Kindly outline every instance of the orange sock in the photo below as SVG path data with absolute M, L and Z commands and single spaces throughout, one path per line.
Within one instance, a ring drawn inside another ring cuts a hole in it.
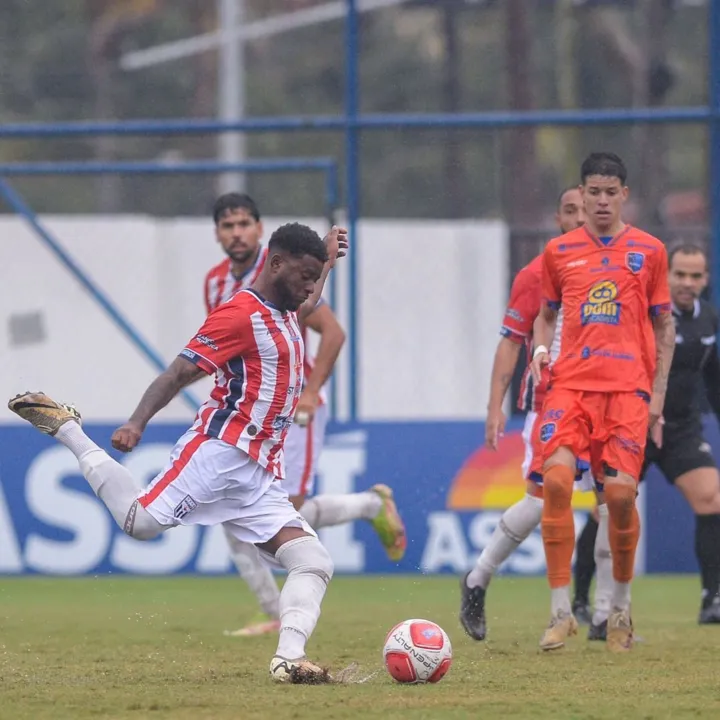
M 630 583 L 633 577 L 636 550 L 640 533 L 640 526 L 639 515 L 635 506 L 636 490 L 631 486 L 605 483 L 605 496 L 608 509 L 609 521 L 609 540 L 611 549 L 613 566 L 613 576 L 616 581 L 622 583 Z
M 548 578 L 551 589 L 570 586 L 572 557 L 575 543 L 574 522 L 571 503 L 574 481 L 574 471 L 563 465 L 555 465 L 543 474 L 543 491 L 544 497 L 542 517 L 542 535 L 546 557 Z

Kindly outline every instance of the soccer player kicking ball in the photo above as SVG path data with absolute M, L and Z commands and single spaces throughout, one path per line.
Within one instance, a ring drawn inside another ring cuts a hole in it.
M 558 308 L 563 307 L 560 351 L 551 368 L 551 378 L 540 419 L 544 492 L 542 531 L 551 590 L 551 621 L 539 644 L 544 651 L 562 647 L 567 637 L 577 632 L 577 623 L 571 611 L 569 587 L 575 538 L 571 502 L 577 459 L 589 452 L 594 477 L 603 485 L 608 511 L 614 585 L 607 629 L 607 649 L 616 652 L 628 651 L 632 645 L 633 633 L 630 606 L 630 588 L 640 527 L 635 502 L 648 430 L 658 436 L 675 341 L 675 331 L 670 309 L 667 254 L 661 241 L 622 222 L 621 211 L 629 192 L 626 186 L 627 172 L 621 159 L 612 153 L 592 153 L 581 167 L 581 187 L 586 215 L 585 227 L 550 241 L 543 254 L 543 284 L 544 304 L 535 326 L 536 347 L 532 364 L 534 376 L 538 381 L 550 360 L 547 348 L 553 338 Z
M 542 475 L 530 473 L 531 459 L 542 451 L 536 425 L 547 387 L 549 369 L 545 370 L 541 384 L 534 384 L 529 362 L 521 386 L 518 407 L 527 413 L 523 434 L 526 450 L 526 459 L 523 465 L 523 475 L 526 479 L 527 495 L 505 511 L 489 542 L 483 550 L 473 569 L 461 579 L 461 598 L 460 621 L 469 637 L 480 641 L 485 639 L 487 632 L 485 609 L 486 591 L 493 576 L 501 565 L 540 523 L 542 514 Z M 519 271 L 513 283 L 493 366 L 486 430 L 486 445 L 495 451 L 506 424 L 502 406 L 524 342 L 529 358 L 532 353 L 532 329 L 542 303 L 542 254 Z M 595 540 L 600 568 L 596 593 L 596 610 L 602 611 L 606 597 L 608 606 L 612 582 L 607 531 L 607 518 L 603 505 L 602 527 Z M 559 197 L 556 221 L 560 230 L 565 234 L 584 224 L 583 203 L 579 188 L 573 187 L 564 190 Z M 587 472 L 578 489 L 592 489 L 592 481 Z M 556 356 L 559 349 L 559 334 L 555 335 L 550 355 Z M 561 319 L 559 315 L 556 331 L 560 331 Z
M 312 492 L 317 465 L 324 442 L 327 419 L 327 406 L 323 388 L 330 375 L 346 337 L 331 308 L 321 298 L 314 310 L 305 316 L 301 328 L 306 342 L 305 328 L 309 327 L 320 335 L 320 343 L 315 358 L 305 347 L 302 391 L 284 445 L 286 473 L 282 482 L 293 504 L 313 529 L 366 519 L 373 527 L 391 560 L 398 563 L 404 555 L 407 544 L 404 525 L 395 505 L 392 489 L 379 483 L 366 492 L 316 496 L 306 499 Z M 265 265 L 268 251 L 261 243 L 263 225 L 257 204 L 247 194 L 229 193 L 217 198 L 213 210 L 216 238 L 228 257 L 209 271 L 205 281 L 205 303 L 208 314 L 242 289 L 250 287 Z M 280 591 L 270 568 L 263 562 L 256 545 L 237 539 L 230 524 L 224 528 L 231 556 L 238 571 L 257 599 L 263 614 L 243 627 L 225 634 L 232 636 L 254 636 L 278 631 Z
M 302 389 L 304 351 L 299 322 L 315 308 L 328 273 L 348 247 L 346 230 L 333 228 L 323 242 L 311 228 L 295 223 L 282 226 L 270 237 L 267 261 L 250 289 L 241 291 L 211 315 L 166 371 L 149 386 L 129 420 L 113 434 L 112 445 L 125 453 L 137 446 L 147 423 L 187 385 L 205 374 L 216 374 L 214 390 L 198 411 L 193 426 L 177 441 L 167 465 L 146 489 L 142 489 L 129 472 L 92 441 L 81 429 L 78 413 L 40 393 L 26 393 L 9 401 L 9 408 L 43 432 L 53 436 L 75 454 L 84 477 L 127 535 L 140 540 L 149 540 L 177 525 L 225 525 L 239 541 L 255 544 L 264 556 L 288 572 L 279 600 L 280 632 L 277 651 L 270 664 L 270 675 L 278 681 L 327 679 L 327 673 L 305 658 L 305 646 L 318 621 L 322 599 L 333 573 L 332 559 L 304 519 L 293 506 L 281 481 L 285 474 L 283 444 Z

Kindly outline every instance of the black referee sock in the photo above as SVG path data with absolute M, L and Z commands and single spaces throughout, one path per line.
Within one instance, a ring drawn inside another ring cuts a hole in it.
M 575 592 L 574 600 L 576 603 L 589 604 L 590 587 L 595 570 L 594 549 L 599 525 L 591 514 L 576 544 L 576 561 L 574 570 Z
M 720 592 L 720 514 L 711 515 L 696 515 L 695 549 L 696 555 L 701 571 L 701 578 L 703 589 L 703 598 L 708 602 Z

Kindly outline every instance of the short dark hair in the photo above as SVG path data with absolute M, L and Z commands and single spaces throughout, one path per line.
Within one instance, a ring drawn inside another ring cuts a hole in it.
M 572 190 L 578 190 L 577 185 L 570 185 L 572 186 L 567 186 L 562 190 L 558 196 L 557 201 L 557 206 L 558 210 L 561 208 L 564 195 L 568 192 Z
M 704 256 L 706 263 L 706 270 L 707 268 L 708 256 L 706 250 L 700 245 L 696 243 L 685 241 L 674 243 L 669 249 L 668 256 L 668 264 L 671 268 L 674 256 L 679 253 L 687 255 L 693 255 L 700 254 Z
M 256 222 L 260 222 L 260 215 L 258 207 L 254 200 L 248 195 L 244 193 L 233 193 L 222 194 L 215 202 L 212 211 L 214 221 L 217 226 L 220 219 L 229 211 L 233 211 L 241 209 L 246 211 Z
M 582 164 L 581 169 L 581 183 L 585 184 L 587 177 L 595 175 L 606 177 L 614 177 L 618 178 L 624 187 L 627 180 L 627 170 L 622 160 L 618 155 L 608 152 L 597 152 L 589 155 Z
M 328 255 L 326 245 L 317 233 L 308 226 L 296 222 L 283 225 L 274 231 L 269 240 L 268 247 L 271 253 L 279 251 L 298 257 L 309 255 L 324 263 L 328 261 Z

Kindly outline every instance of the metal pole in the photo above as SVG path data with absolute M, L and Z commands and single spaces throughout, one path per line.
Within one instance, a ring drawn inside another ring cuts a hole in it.
M 245 16 L 245 0 L 218 0 L 217 11 L 218 23 L 223 41 L 220 45 L 218 56 L 218 119 L 223 122 L 237 122 L 244 117 L 245 93 L 244 42 L 238 35 L 233 36 L 233 31 L 242 26 Z M 220 162 L 235 163 L 242 162 L 246 154 L 245 135 L 237 132 L 218 135 L 218 158 Z M 217 193 L 221 194 L 233 191 L 244 192 L 246 184 L 245 174 L 234 173 L 221 175 L 218 179 Z
M 708 134 L 710 166 L 709 171 L 709 194 L 711 224 L 710 233 L 711 252 L 713 273 L 711 281 L 715 306 L 720 308 L 720 0 L 712 0 L 709 7 L 708 70 L 708 100 L 711 112 Z
M 345 87 L 345 143 L 347 224 L 351 246 L 348 258 L 349 285 L 348 292 L 349 327 L 348 332 L 349 367 L 349 418 L 351 422 L 357 421 L 358 399 L 358 378 L 359 370 L 357 341 L 358 311 L 357 303 L 358 273 L 357 263 L 358 249 L 357 223 L 359 212 L 359 196 L 360 190 L 358 134 L 356 123 L 359 107 L 359 80 L 358 75 L 359 53 L 359 25 L 356 0 L 347 0 L 345 55 L 346 70 Z
M 262 39 L 336 19 L 342 19 L 346 13 L 345 0 L 334 0 L 316 6 L 275 15 L 227 30 L 207 33 L 177 41 L 159 44 L 152 47 L 128 53 L 120 57 L 120 67 L 126 71 L 132 71 L 214 50 L 228 38 L 241 38 L 247 40 Z M 358 12 L 362 13 L 403 4 L 407 0 L 358 0 Z
M 326 214 L 329 229 L 335 224 L 339 206 L 339 182 L 336 164 L 332 164 L 327 170 L 325 176 Z M 331 421 L 336 421 L 338 417 L 338 385 L 336 374 L 332 373 L 329 380 L 329 417 Z M 337 272 L 335 271 L 330 274 L 329 283 L 330 298 L 333 308 L 337 313 L 338 303 L 338 291 Z

